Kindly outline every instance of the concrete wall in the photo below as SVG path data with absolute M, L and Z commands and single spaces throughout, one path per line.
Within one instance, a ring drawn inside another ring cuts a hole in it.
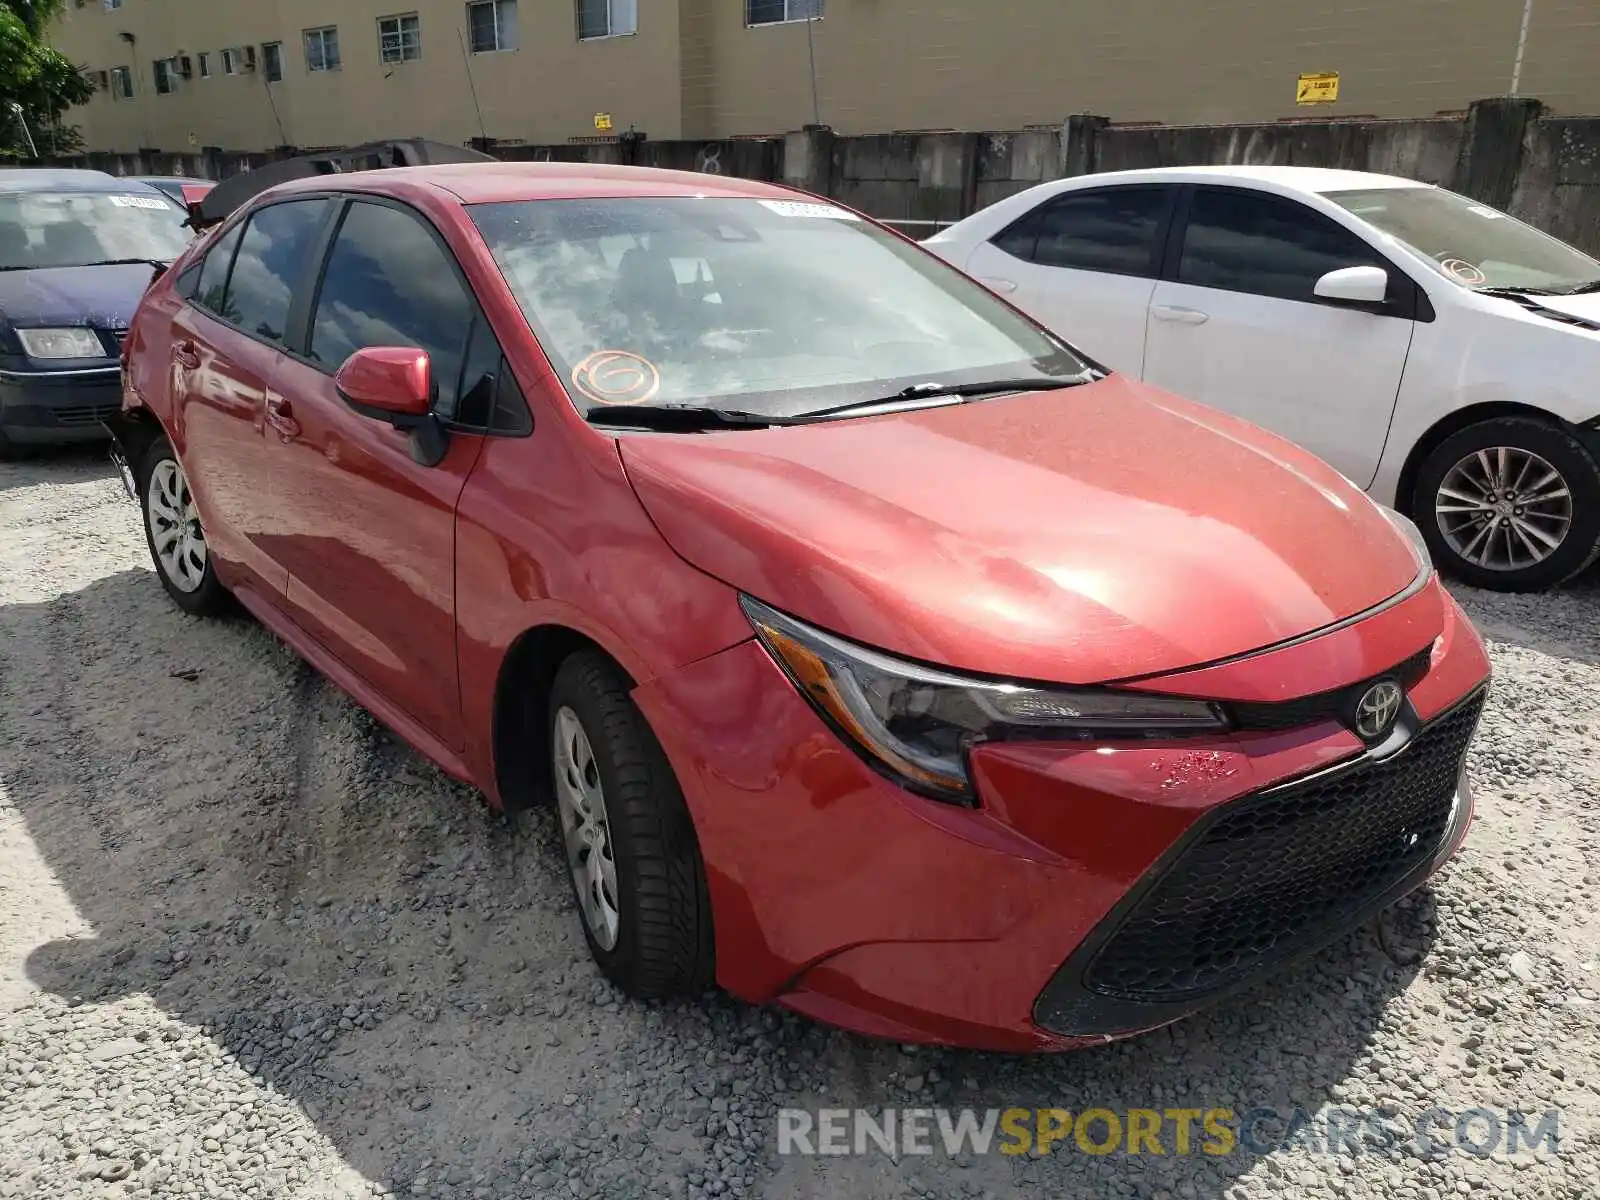
M 572 0 L 517 0 L 518 49 L 472 56 L 464 63 L 465 0 L 129 0 L 109 14 L 99 0 L 68 0 L 52 36 L 70 59 L 96 71 L 129 64 L 139 79 L 132 101 L 101 95 L 72 115 L 93 150 L 183 149 L 191 144 L 257 152 L 279 144 L 335 145 L 388 136 L 462 141 L 481 134 L 528 143 L 553 143 L 593 134 L 596 111 L 658 139 L 775 136 L 809 123 L 826 123 L 845 135 L 1052 128 L 1068 113 L 1097 113 L 1117 121 L 1229 124 L 1320 114 L 1294 105 L 1299 72 L 1337 70 L 1342 77 L 1341 98 L 1327 115 L 1425 118 L 1510 89 L 1524 9 L 1521 0 L 1114 0 L 822 0 L 823 19 L 748 28 L 744 0 L 641 0 L 637 35 L 579 43 Z M 1563 115 L 1600 113 L 1600 0 L 1534 0 L 1520 87 Z M 223 46 L 283 44 L 285 78 L 268 90 L 260 75 L 181 82 L 171 96 L 153 93 L 152 60 L 177 53 L 209 53 L 215 68 Z M 422 58 L 387 67 L 379 62 L 377 18 L 410 9 L 420 16 Z M 338 27 L 344 67 L 335 73 L 307 71 L 301 32 L 330 23 Z
M 1538 101 L 1498 99 L 1473 103 L 1465 116 L 1407 121 L 1338 121 L 1205 126 L 1117 126 L 1100 117 L 1073 117 L 1055 129 L 1012 132 L 844 137 L 822 127 L 764 139 L 674 140 L 498 147 L 496 153 L 509 160 L 621 162 L 783 182 L 824 195 L 924 234 L 932 229 L 918 222 L 948 222 L 1042 181 L 1092 172 L 1196 164 L 1271 164 L 1340 167 L 1394 174 L 1440 184 L 1509 211 L 1600 257 L 1600 117 L 1572 118 L 1545 115 Z M 270 155 L 89 154 L 86 164 L 118 174 L 167 173 L 218 177 L 266 161 Z

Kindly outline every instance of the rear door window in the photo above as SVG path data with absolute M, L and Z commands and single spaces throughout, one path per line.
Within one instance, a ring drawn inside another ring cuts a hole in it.
M 201 266 L 194 294 L 195 302 L 220 317 L 226 319 L 224 302 L 229 271 L 244 228 L 241 224 L 222 235 L 206 253 Z
M 333 201 L 321 198 L 273 204 L 250 216 L 235 256 L 219 315 L 253 335 L 276 343 L 284 343 L 293 294 L 305 281 Z
M 335 239 L 318 295 L 311 328 L 310 357 L 330 371 L 335 370 L 355 351 L 370 346 L 416 347 L 428 351 L 437 392 L 435 411 L 447 420 L 456 416 L 461 373 L 476 306 L 459 277 L 452 257 L 420 219 L 392 206 L 357 201 L 351 205 Z
M 1121 187 L 1087 192 L 1071 192 L 1048 201 L 992 239 L 996 247 L 1014 256 L 1040 265 L 1119 274 L 1154 277 L 1159 263 L 1157 252 L 1172 189 L 1164 187 Z

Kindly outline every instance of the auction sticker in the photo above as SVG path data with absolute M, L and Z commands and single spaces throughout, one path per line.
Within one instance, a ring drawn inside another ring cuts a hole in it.
M 171 206 L 169 202 L 156 197 L 151 197 L 124 195 L 113 195 L 108 198 L 114 206 L 158 210 L 168 210 Z
M 650 360 L 631 352 L 619 350 L 601 350 L 588 356 L 573 369 L 572 378 L 573 385 L 588 398 L 600 404 L 630 405 L 647 403 L 655 397 L 660 387 L 660 372 Z
M 813 202 L 774 200 L 760 200 L 760 204 L 769 210 L 783 216 L 805 218 L 818 218 L 848 221 L 859 221 L 858 217 L 852 213 L 832 205 Z
M 1487 277 L 1483 271 L 1473 264 L 1458 258 L 1449 258 L 1441 261 L 1441 267 L 1453 277 L 1470 286 L 1478 286 L 1487 282 Z

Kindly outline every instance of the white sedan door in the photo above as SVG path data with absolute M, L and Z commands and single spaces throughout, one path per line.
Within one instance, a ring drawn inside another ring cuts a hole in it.
M 1384 447 L 1412 337 L 1417 288 L 1409 276 L 1355 234 L 1293 199 L 1242 189 L 1200 187 L 1193 194 L 1180 253 L 1152 294 L 1143 373 L 1147 382 L 1236 415 L 1290 439 L 1319 456 L 1364 489 L 1372 483 Z M 1380 266 L 1390 274 L 1390 296 L 1386 304 L 1361 307 L 1320 300 L 1313 293 L 1317 280 L 1329 271 L 1350 266 Z
M 1145 185 L 1074 191 L 1049 199 L 990 240 L 979 244 L 964 264 L 967 272 L 1104 365 L 1137 377 L 1143 366 L 1146 324 L 1169 207 L 1178 187 Z

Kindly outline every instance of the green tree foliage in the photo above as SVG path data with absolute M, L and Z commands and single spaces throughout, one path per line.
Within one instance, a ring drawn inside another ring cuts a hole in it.
M 76 127 L 62 125 L 61 116 L 74 105 L 84 103 L 93 93 L 93 88 L 74 65 L 44 40 L 49 23 L 59 10 L 63 0 L 0 0 L 0 156 L 28 157 L 30 145 L 20 122 L 25 121 L 40 154 L 67 153 L 82 147 Z

